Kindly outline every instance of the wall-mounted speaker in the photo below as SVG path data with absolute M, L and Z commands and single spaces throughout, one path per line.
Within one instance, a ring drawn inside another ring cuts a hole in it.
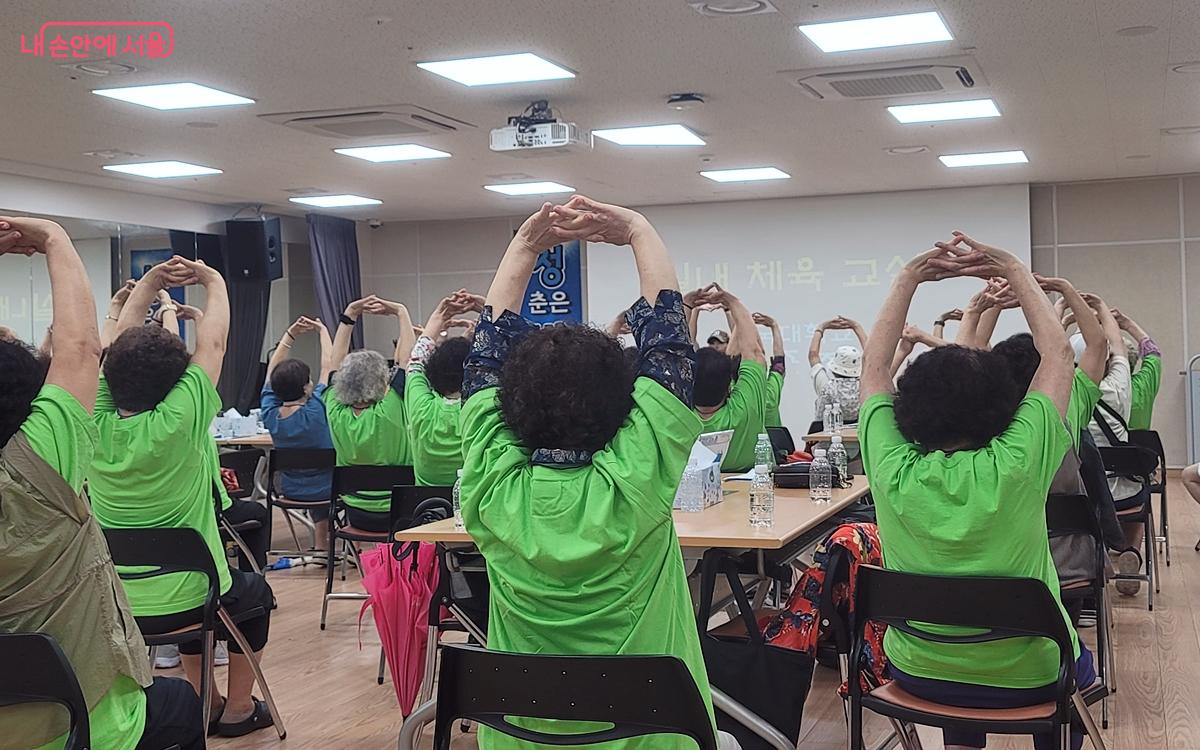
M 280 222 L 279 218 L 263 219 L 246 219 L 230 220 L 226 222 L 225 252 L 224 257 L 227 278 L 231 280 L 273 280 L 281 278 L 283 274 L 282 249 Z

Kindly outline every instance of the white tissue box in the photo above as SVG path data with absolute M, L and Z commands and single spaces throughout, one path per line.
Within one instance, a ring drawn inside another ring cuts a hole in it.
M 697 441 L 693 449 L 680 481 L 674 501 L 674 509 L 689 512 L 698 512 L 717 503 L 722 500 L 720 462 L 718 455 Z

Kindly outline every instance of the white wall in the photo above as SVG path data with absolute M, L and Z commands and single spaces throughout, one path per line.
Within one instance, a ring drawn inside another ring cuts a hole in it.
M 814 396 L 807 360 L 808 345 L 817 324 L 838 314 L 857 319 L 869 330 L 892 278 L 905 261 L 957 229 L 1007 248 L 1028 261 L 1030 254 L 1029 189 L 1025 184 L 987 187 L 739 202 L 647 207 L 643 211 L 663 237 L 676 265 L 682 288 L 696 288 L 715 280 L 741 297 L 751 309 L 775 316 L 780 322 L 789 365 L 782 403 L 783 422 L 794 429 L 805 430 L 812 420 Z M 629 249 L 593 244 L 588 247 L 588 301 L 592 320 L 606 322 L 639 297 L 636 269 Z M 928 331 L 938 314 L 963 305 L 982 284 L 974 280 L 958 279 L 921 287 L 909 319 Z M 858 343 L 850 332 L 832 332 L 823 339 L 826 359 L 838 345 Z M 701 317 L 699 335 L 703 341 L 714 328 L 727 328 L 723 314 L 709 313 Z M 1019 330 L 1023 323 L 1018 316 L 1007 316 L 998 332 Z M 770 336 L 764 329 L 764 342 L 770 352 Z

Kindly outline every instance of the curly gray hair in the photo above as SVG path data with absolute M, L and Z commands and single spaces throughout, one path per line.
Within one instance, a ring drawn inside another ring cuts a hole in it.
M 383 399 L 387 392 L 389 372 L 387 362 L 380 353 L 370 350 L 360 350 L 347 355 L 337 373 L 334 394 L 339 402 L 346 405 L 365 404 L 373 404 Z

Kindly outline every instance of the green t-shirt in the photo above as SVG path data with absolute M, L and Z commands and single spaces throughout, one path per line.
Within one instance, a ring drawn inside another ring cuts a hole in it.
M 1141 368 L 1131 376 L 1132 390 L 1131 410 L 1128 424 L 1129 430 L 1151 430 L 1153 407 L 1161 385 L 1162 367 L 1161 355 L 1150 354 L 1143 358 Z
M 1071 394 L 1067 409 L 1066 418 L 1073 447 L 1078 448 L 1082 430 L 1087 428 L 1092 419 L 1092 415 L 1100 400 L 1101 396 L 1099 385 L 1094 382 L 1080 369 L 1075 368 Z
M 420 486 L 451 486 L 456 481 L 457 471 L 463 467 L 463 454 L 461 430 L 461 402 L 457 399 L 446 399 L 432 389 L 425 374 L 420 372 L 410 372 L 406 380 L 404 397 L 410 432 L 412 457 L 416 482 Z
M 32 412 L 20 428 L 34 452 L 64 478 L 76 493 L 81 490 L 93 453 L 97 432 L 91 417 L 74 396 L 57 385 L 44 385 L 32 404 Z M 133 750 L 141 739 L 146 717 L 146 700 L 144 691 L 133 679 L 118 673 L 111 687 L 89 711 L 92 745 L 99 750 Z M 60 750 L 65 744 L 65 734 L 37 750 Z
M 744 472 L 753 468 L 758 435 L 764 431 L 768 384 L 766 367 L 760 363 L 743 360 L 740 366 L 739 377 L 735 383 L 725 404 L 707 419 L 702 418 L 702 432 L 706 433 L 733 430 L 734 434 L 727 453 L 721 465 L 721 470 L 727 472 Z
M 337 401 L 335 384 L 327 388 L 322 397 L 325 404 L 330 433 L 337 456 L 337 466 L 370 465 L 412 465 L 404 398 L 389 386 L 384 398 L 355 415 L 354 408 Z M 363 492 L 342 499 L 348 506 L 361 510 L 386 513 L 390 511 L 390 492 Z
M 94 418 L 100 434 L 97 449 L 88 476 L 89 490 L 96 519 L 103 528 L 192 528 L 206 541 L 216 567 L 222 594 L 228 591 L 232 582 L 217 524 L 213 496 L 212 438 L 208 430 L 222 403 L 205 370 L 192 364 L 156 408 L 123 418 L 117 411 L 105 380 L 101 377 Z M 204 605 L 208 582 L 200 573 L 176 573 L 123 582 L 134 616 L 155 616 L 184 612 Z
M 1050 552 L 1044 510 L 1048 490 L 1071 442 L 1066 425 L 1048 396 L 1033 391 L 1022 401 L 1009 427 L 984 448 L 947 454 L 941 451 L 923 453 L 901 435 L 895 420 L 892 396 L 876 395 L 866 401 L 860 413 L 859 432 L 865 466 L 876 508 L 885 566 L 894 570 L 933 575 L 1027 577 L 1042 580 L 1057 601 L 1061 588 Z M 1054 683 L 1060 660 L 1056 645 L 1046 639 L 1018 638 L 975 644 L 941 644 L 889 629 L 884 644 L 888 658 L 903 672 L 917 677 L 1005 688 L 1034 688 Z M 1074 641 L 1075 658 L 1079 653 L 1077 637 L 1059 600 L 1059 606 Z M 925 626 L 931 632 L 963 634 L 973 631 Z
M 221 470 L 219 449 L 215 439 L 210 439 L 206 458 L 211 468 L 213 484 L 220 497 L 222 511 L 228 511 L 232 506 L 232 502 L 221 476 Z
M 765 427 L 782 427 L 780 408 L 784 376 L 778 372 L 773 370 L 768 373 L 766 386 Z
M 634 408 L 610 444 L 593 456 L 590 464 L 570 469 L 530 464 L 530 455 L 506 426 L 496 404 L 497 388 L 478 391 L 464 406 L 462 421 L 466 461 L 462 482 L 462 509 L 466 528 L 486 558 L 491 590 L 488 639 L 490 649 L 526 653 L 613 655 L 669 654 L 683 659 L 707 704 L 711 695 L 671 509 L 676 488 L 694 442 L 700 433 L 700 420 L 685 404 L 652 379 L 640 376 L 634 385 Z M 614 750 L 682 750 L 696 747 L 691 740 L 661 735 L 603 745 Z M 526 748 L 532 745 L 480 729 L 480 747 L 495 750 Z

